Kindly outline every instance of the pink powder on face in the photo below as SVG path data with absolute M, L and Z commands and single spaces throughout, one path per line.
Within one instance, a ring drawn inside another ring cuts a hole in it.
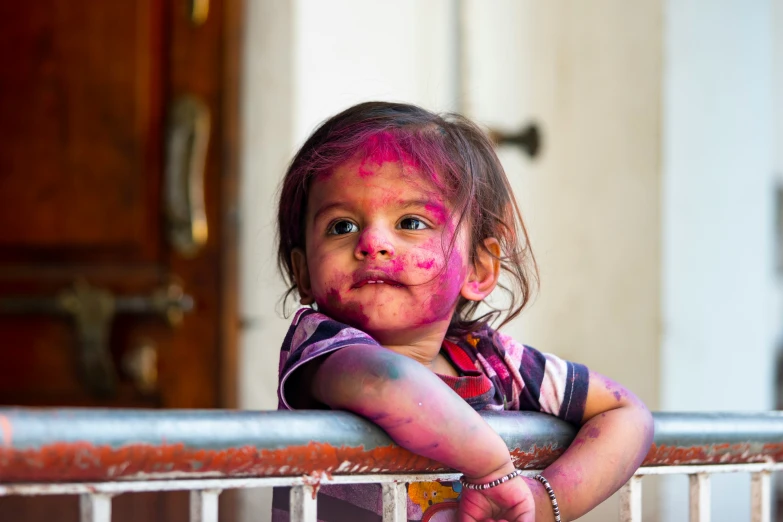
M 418 324 L 426 324 L 432 321 L 442 320 L 445 313 L 450 312 L 450 308 L 455 305 L 458 298 L 462 281 L 462 257 L 455 249 L 451 253 L 451 257 L 434 282 L 435 286 L 434 291 L 428 303 L 430 313 L 423 316 L 418 320 Z
M 425 206 L 425 210 L 431 214 L 436 221 L 440 224 L 446 223 L 448 219 L 448 214 L 446 210 L 442 205 L 435 203 L 430 203 Z
M 399 257 L 390 260 L 387 265 L 393 274 L 398 274 L 404 272 L 406 268 L 405 258 Z
M 429 270 L 432 269 L 433 265 L 434 265 L 435 261 L 434 259 L 429 259 L 425 260 L 417 261 L 416 264 L 417 267 L 425 270 Z
M 366 159 L 363 159 L 359 166 L 358 171 L 360 177 L 365 178 L 372 176 L 375 172 L 371 169 L 366 167 Z
M 344 323 L 362 329 L 368 322 L 368 317 L 363 311 L 362 306 L 358 303 L 344 303 L 337 289 L 332 288 L 327 291 L 326 298 L 322 300 L 316 299 L 321 309 L 328 315 Z
M 466 273 L 463 261 L 466 244 L 462 233 L 452 246 L 452 238 L 457 230 L 457 225 L 438 186 L 444 183 L 439 178 L 434 186 L 429 179 L 434 173 L 404 168 L 409 158 L 395 146 L 390 135 L 381 135 L 369 141 L 365 151 L 360 151 L 347 162 L 316 179 L 330 184 L 328 194 L 339 201 L 341 191 L 347 190 L 345 200 L 351 211 L 360 214 L 358 235 L 350 247 L 353 252 L 344 249 L 336 265 L 320 262 L 331 258 L 332 252 L 313 260 L 321 269 L 322 276 L 319 295 L 314 296 L 320 310 L 337 320 L 382 337 L 395 330 L 410 328 L 448 321 L 459 299 L 460 288 Z M 398 289 L 385 288 L 365 289 L 354 295 L 352 288 L 357 261 L 363 264 L 361 270 L 379 270 L 404 284 Z M 397 228 L 400 215 L 420 216 L 438 230 L 415 235 L 400 232 Z M 402 209 L 412 200 L 421 202 L 396 214 L 395 208 Z M 313 185 L 311 196 L 325 192 Z M 313 251 L 317 251 L 322 239 L 316 239 Z M 387 185 L 386 176 L 393 180 Z

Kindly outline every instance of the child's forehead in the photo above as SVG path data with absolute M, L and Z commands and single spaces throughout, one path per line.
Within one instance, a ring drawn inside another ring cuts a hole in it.
M 432 182 L 431 176 L 418 170 L 393 161 L 385 162 L 378 165 L 369 165 L 359 160 L 353 160 L 337 167 L 330 174 L 317 179 L 311 187 L 308 202 L 308 219 L 315 219 L 327 209 L 351 207 L 381 209 L 396 209 L 402 211 L 412 211 L 416 208 L 423 208 L 435 219 L 440 222 L 446 222 L 452 214 L 453 209 L 449 199 L 445 197 L 441 189 Z
M 407 192 L 418 192 L 427 194 L 434 199 L 446 199 L 444 192 L 444 185 L 439 175 L 401 161 L 392 160 L 377 162 L 355 157 L 315 177 L 314 182 L 315 192 L 326 190 L 349 191 L 353 189 L 399 190 L 403 189 Z

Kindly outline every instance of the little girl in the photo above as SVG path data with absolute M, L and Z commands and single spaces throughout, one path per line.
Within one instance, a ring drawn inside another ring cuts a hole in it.
M 409 520 L 509 521 L 518 522 L 573 520 L 593 508 L 624 484 L 640 464 L 652 443 L 652 417 L 644 405 L 625 388 L 585 367 L 523 345 L 489 327 L 500 311 L 477 314 L 478 305 L 498 286 L 509 291 L 509 302 L 502 325 L 518 315 L 528 300 L 536 273 L 524 226 L 507 178 L 490 142 L 476 125 L 457 115 L 440 116 L 407 104 L 372 102 L 352 107 L 323 123 L 296 154 L 283 181 L 278 213 L 279 267 L 304 307 L 297 312 L 282 347 L 279 380 L 279 409 L 339 409 L 353 412 L 380 426 L 398 445 L 464 473 L 459 484 L 411 484 L 408 489 Z M 577 438 L 564 454 L 535 479 L 519 475 L 501 438 L 483 421 L 477 410 L 539 410 L 580 426 Z M 381 485 L 323 486 L 319 492 L 318 519 L 326 522 L 381 521 Z M 288 520 L 288 492 L 274 491 L 273 520 Z M 501 271 L 507 275 L 504 287 L 498 284 Z

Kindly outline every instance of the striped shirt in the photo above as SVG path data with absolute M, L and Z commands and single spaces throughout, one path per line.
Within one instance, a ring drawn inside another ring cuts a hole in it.
M 587 396 L 589 375 L 586 366 L 562 360 L 554 355 L 542 353 L 486 326 L 462 338 L 444 340 L 441 352 L 457 371 L 458 377 L 437 375 L 476 410 L 513 410 L 538 411 L 556 416 L 575 425 L 580 425 Z M 307 363 L 346 346 L 361 344 L 378 346 L 377 342 L 366 333 L 336 321 L 309 308 L 298 310 L 281 348 L 278 389 L 279 409 L 292 409 L 288 399 L 295 391 L 287 388 L 289 377 Z M 381 522 L 381 487 L 377 484 L 346 486 L 321 486 L 318 496 L 318 520 L 322 522 Z M 432 483 L 411 484 L 408 489 L 408 521 L 432 522 L 449 519 L 446 511 L 454 512 L 458 501 L 459 484 Z M 276 487 L 273 502 L 273 522 L 288 521 L 288 489 Z

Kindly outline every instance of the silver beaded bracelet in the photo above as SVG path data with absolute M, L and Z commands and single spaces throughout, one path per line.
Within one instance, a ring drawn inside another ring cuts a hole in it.
M 485 490 L 499 485 L 518 476 L 523 474 L 522 470 L 516 469 L 510 473 L 491 482 L 482 484 L 478 484 L 466 481 L 464 477 L 460 477 L 459 481 L 465 489 L 478 490 Z
M 539 474 L 533 477 L 540 482 L 544 487 L 550 499 L 553 509 L 555 522 L 561 522 L 561 519 L 558 504 L 556 499 L 555 494 L 551 486 L 546 478 Z

